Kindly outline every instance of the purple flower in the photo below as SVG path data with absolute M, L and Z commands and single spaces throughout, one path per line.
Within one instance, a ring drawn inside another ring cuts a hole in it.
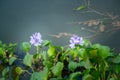
M 37 46 L 41 45 L 41 44 L 43 40 L 41 38 L 41 34 L 38 32 L 34 33 L 31 37 L 30 35 L 30 41 L 31 45 Z
M 75 48 L 75 45 L 81 45 L 81 47 L 84 43 L 84 42 L 83 38 L 76 35 L 75 35 L 71 37 L 70 40 L 70 45 L 68 45 L 72 48 Z

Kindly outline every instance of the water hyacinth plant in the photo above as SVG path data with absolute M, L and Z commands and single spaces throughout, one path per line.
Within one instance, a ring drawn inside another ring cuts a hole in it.
M 30 41 L 26 42 L 23 42 L 20 47 L 23 52 L 26 53 L 23 58 L 21 58 L 16 54 L 14 54 L 15 50 L 14 49 L 16 45 L 12 44 L 8 45 L 0 43 L 0 80 L 22 80 L 28 77 L 27 80 L 119 80 L 120 76 L 120 54 L 116 54 L 107 46 L 99 44 L 100 43 L 95 44 L 91 44 L 89 43 L 91 42 L 76 35 L 74 35 L 72 36 L 69 41 L 70 41 L 69 45 L 67 48 L 63 46 L 56 46 L 52 44 L 53 43 L 47 40 L 43 40 L 41 35 L 38 31 L 31 36 L 30 37 Z M 36 51 L 35 53 L 31 53 L 30 51 L 31 47 L 32 46 L 36 47 Z M 45 50 L 42 48 L 46 47 L 46 49 Z M 28 76 L 23 76 L 23 75 L 27 75 Z M 6 60 L 7 58 L 7 62 L 5 62 Z M 20 65 L 17 64 L 19 63 Z

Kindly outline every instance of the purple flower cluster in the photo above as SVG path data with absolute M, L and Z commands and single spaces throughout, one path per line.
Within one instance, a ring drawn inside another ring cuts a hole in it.
M 81 45 L 81 47 L 84 43 L 84 42 L 83 38 L 76 35 L 75 35 L 71 37 L 70 40 L 70 45 L 68 45 L 72 48 L 75 48 L 75 45 Z
M 41 38 L 41 34 L 38 32 L 34 33 L 31 37 L 30 35 L 30 41 L 31 45 L 38 46 L 40 46 L 43 40 Z

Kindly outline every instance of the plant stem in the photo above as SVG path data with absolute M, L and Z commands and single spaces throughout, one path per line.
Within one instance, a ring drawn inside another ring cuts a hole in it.
M 32 71 L 33 73 L 34 71 L 35 70 L 31 67 L 30 67 Z
M 39 46 L 36 46 L 36 51 L 38 55 L 39 52 Z
M 30 71 L 24 70 L 26 72 L 30 75 L 32 75 L 32 73 L 28 72 Z

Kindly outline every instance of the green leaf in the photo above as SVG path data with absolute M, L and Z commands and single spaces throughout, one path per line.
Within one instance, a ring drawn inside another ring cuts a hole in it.
M 9 67 L 5 67 L 7 68 L 3 69 L 2 74 L 3 77 L 5 77 L 9 71 Z
M 53 57 L 54 59 L 55 55 L 55 47 L 53 46 L 49 46 L 49 48 L 47 52 L 49 57 Z
M 120 72 L 120 64 L 114 64 L 114 70 L 118 75 Z
M 44 70 L 40 72 L 34 72 L 31 77 L 30 80 L 48 80 L 48 69 L 46 68 L 44 68 Z
M 84 76 L 83 76 L 82 80 L 94 80 L 94 77 L 92 75 L 88 74 Z
M 90 41 L 86 39 L 84 39 L 84 46 L 86 47 L 90 45 Z
M 17 58 L 15 57 L 11 57 L 9 60 L 9 65 L 12 65 Z
M 51 68 L 52 69 L 52 73 L 56 76 L 59 77 L 61 77 L 61 74 L 64 66 L 62 62 L 58 62 L 56 65 Z
M 0 78 L 0 80 L 5 80 L 5 78 Z
M 112 56 L 112 52 L 111 54 L 110 49 L 108 46 L 104 46 L 99 44 L 95 44 L 91 46 L 93 47 L 91 48 L 98 49 L 98 55 L 103 58 L 103 59 L 109 57 L 107 56 Z
M 88 69 L 92 68 L 92 65 L 89 59 L 90 58 L 87 58 L 85 59 L 79 63 L 79 67 L 80 65 L 86 67 L 84 68 Z
M 84 5 L 80 5 L 82 6 L 77 7 L 76 10 L 79 11 L 85 9 L 87 7 Z
M 74 71 L 77 67 L 77 65 L 78 67 L 77 62 L 70 61 L 68 65 L 68 67 L 73 73 Z
M 47 52 L 45 51 L 43 51 L 41 55 L 43 60 L 47 60 Z
M 80 48 L 82 49 L 79 49 L 79 55 L 82 60 L 86 55 L 86 50 L 84 48 Z
M 76 73 L 71 73 L 69 79 L 70 80 L 78 80 L 78 78 L 81 74 L 81 72 L 74 72 Z
M 23 60 L 23 64 L 25 64 L 27 66 L 32 67 L 32 65 L 33 55 L 29 54 L 26 54 Z
M 24 71 L 24 69 L 23 71 L 21 67 L 16 67 L 15 70 L 15 72 L 19 75 L 23 73 Z
M 116 56 L 113 60 L 114 63 L 120 63 L 120 56 Z
M 111 78 L 108 80 L 117 80 L 115 78 Z
M 23 42 L 21 45 L 21 49 L 25 52 L 27 53 L 27 51 L 28 53 L 31 47 L 30 43 L 28 42 Z
M 43 61 L 43 65 L 49 69 L 50 68 L 53 66 L 53 63 L 47 60 L 45 61 Z
M 0 56 L 4 56 L 5 54 L 4 50 L 1 48 L 0 49 Z
M 42 45 L 43 46 L 48 46 L 50 43 L 51 42 L 47 40 L 43 40 Z

